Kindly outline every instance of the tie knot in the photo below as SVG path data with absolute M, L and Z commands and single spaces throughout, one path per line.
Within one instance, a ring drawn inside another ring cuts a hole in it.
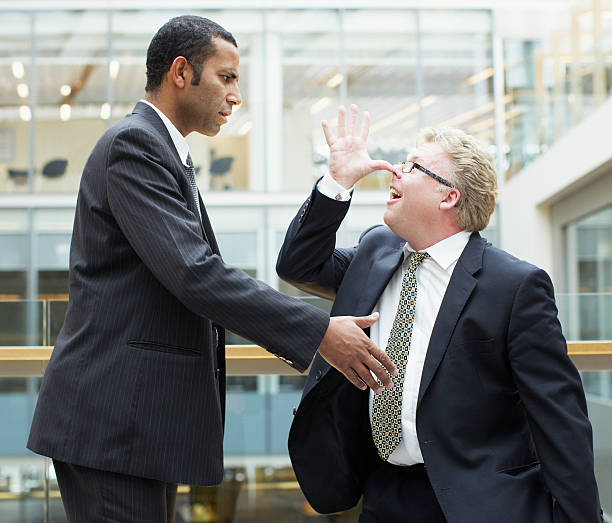
M 193 167 L 193 163 L 190 155 L 189 152 L 186 159 L 186 163 L 189 169 Z
M 412 270 L 419 266 L 421 262 L 425 259 L 429 257 L 429 254 L 426 252 L 412 252 L 411 255 L 409 262 L 409 266 Z

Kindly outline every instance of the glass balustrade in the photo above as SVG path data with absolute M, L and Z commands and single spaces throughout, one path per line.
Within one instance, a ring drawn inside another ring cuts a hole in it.
M 324 516 L 316 514 L 306 501 L 295 478 L 287 452 L 287 437 L 294 407 L 298 405 L 305 379 L 287 367 L 286 375 L 261 373 L 247 376 L 229 375 L 227 382 L 227 408 L 225 446 L 225 471 L 223 483 L 217 487 L 180 486 L 177 501 L 177 522 L 276 522 L 325 521 L 358 522 L 359 507 L 344 513 Z M 28 369 L 14 372 L 0 359 L 0 413 L 3 428 L 0 443 L 0 520 L 28 523 L 49 521 L 62 522 L 66 521 L 52 465 L 49 460 L 35 455 L 24 449 L 40 382 L 40 374 Z M 36 302 L 18 301 L 0 302 L 0 351 L 13 347 L 49 346 L 54 343 L 64 318 L 67 302 L 60 300 L 45 300 Z M 594 434 L 596 469 L 602 502 L 607 513 L 612 513 L 612 376 L 609 371 L 582 372 Z M 612 293 L 557 295 L 560 321 L 569 340 L 600 340 L 612 338 L 605 318 L 611 316 Z M 322 307 L 329 309 L 329 302 L 319 302 Z

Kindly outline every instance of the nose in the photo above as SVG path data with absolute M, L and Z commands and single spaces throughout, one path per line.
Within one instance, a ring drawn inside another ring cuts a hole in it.
M 236 86 L 229 94 L 227 99 L 228 103 L 232 105 L 232 106 L 239 105 L 240 105 L 242 101 L 239 87 L 236 84 Z
M 403 166 L 401 163 L 396 164 L 392 165 L 393 177 L 399 179 L 401 178 L 403 174 L 402 170 Z

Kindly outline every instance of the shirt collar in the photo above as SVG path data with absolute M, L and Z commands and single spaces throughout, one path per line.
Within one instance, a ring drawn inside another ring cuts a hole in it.
M 456 262 L 461 255 L 469 240 L 471 233 L 467 231 L 461 231 L 449 237 L 448 237 L 429 247 L 425 250 L 436 263 L 445 270 L 448 270 L 452 264 Z M 404 246 L 404 258 L 407 259 L 414 250 L 407 242 Z
M 154 105 L 147 100 L 141 99 L 140 101 L 148 105 L 154 109 L 159 116 L 166 127 L 174 144 L 183 165 L 187 166 L 186 160 L 189 153 L 189 146 L 186 139 L 178 130 L 166 115 L 162 112 Z

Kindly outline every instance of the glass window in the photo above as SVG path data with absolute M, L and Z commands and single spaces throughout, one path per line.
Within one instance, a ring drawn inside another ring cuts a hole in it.
M 505 84 L 506 115 L 516 115 L 506 119 L 507 123 L 506 130 L 508 168 L 506 176 L 510 177 L 518 172 L 526 165 L 536 159 L 539 155 L 547 150 L 549 141 L 546 137 L 551 119 L 548 110 L 548 106 L 542 103 L 541 83 L 543 79 L 540 73 L 536 71 L 536 57 L 541 51 L 541 42 L 526 40 L 505 40 L 504 45 L 504 61 L 506 65 Z
M 283 172 L 273 171 L 270 186 L 274 189 L 307 191 L 324 172 L 328 155 L 320 123 L 322 119 L 331 120 L 336 113 L 340 98 L 340 87 L 343 80 L 340 64 L 340 52 L 339 21 L 337 11 L 296 10 L 275 13 L 269 17 L 269 26 L 283 29 L 268 35 L 268 58 L 276 76 L 269 80 L 273 93 L 267 102 L 274 104 L 282 118 L 271 124 L 279 128 L 270 130 L 282 139 L 283 148 L 279 149 L 272 161 L 279 161 Z M 282 176 L 282 184 L 275 180 L 275 176 Z
M 6 300 L 25 299 L 27 291 L 27 274 L 30 258 L 30 243 L 28 231 L 29 223 L 28 212 L 24 209 L 0 209 L 0 250 L 1 254 L 0 259 L 0 300 Z
M 422 11 L 420 15 L 420 25 L 422 33 L 421 48 L 423 57 L 424 97 L 421 102 L 422 110 L 422 125 L 438 127 L 451 126 L 461 128 L 485 142 L 491 144 L 495 144 L 495 130 L 493 92 L 493 76 L 491 42 L 491 16 L 489 11 L 465 11 L 438 10 L 434 11 Z
M 349 10 L 344 13 L 343 21 L 346 63 L 347 103 L 356 103 L 362 112 L 366 110 L 372 115 L 368 146 L 371 157 L 397 163 L 405 160 L 408 153 L 413 147 L 418 126 L 419 95 L 418 91 L 417 30 L 415 10 Z M 357 186 L 362 189 L 389 189 L 390 174 L 385 171 L 378 171 L 361 180 Z M 334 106 L 333 111 L 333 126 L 337 120 Z
M 28 188 L 28 174 L 30 159 L 29 121 L 33 117 L 30 105 L 32 73 L 30 63 L 31 18 L 29 14 L 7 12 L 3 11 L 0 17 L 0 72 L 2 80 L 0 84 L 0 192 L 26 192 Z
M 108 27 L 109 15 L 103 12 L 87 11 L 53 11 L 36 14 L 35 19 L 36 51 L 36 92 L 34 158 L 35 167 L 34 190 L 44 192 L 76 192 L 84 165 L 93 147 L 105 128 L 105 123 L 100 117 L 100 110 L 107 97 L 108 45 Z
M 564 331 L 575 339 L 587 340 L 612 339 L 612 325 L 609 320 L 612 315 L 612 205 L 593 213 L 569 225 L 565 231 L 566 248 L 568 253 L 568 281 L 571 282 L 570 294 L 564 297 L 562 312 L 565 318 Z M 572 236 L 578 239 L 574 244 L 571 240 Z M 571 252 L 571 245 L 576 245 L 575 250 Z

